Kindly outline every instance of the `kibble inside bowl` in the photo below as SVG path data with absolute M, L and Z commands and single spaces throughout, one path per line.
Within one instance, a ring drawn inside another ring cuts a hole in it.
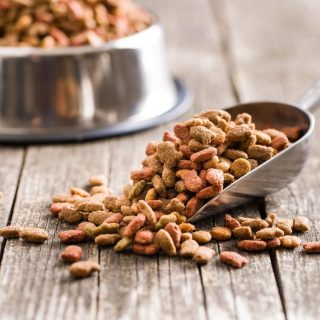
M 152 24 L 152 19 L 150 14 L 130 0 L 0 0 L 0 46 L 18 47 L 25 46 L 49 48 L 87 45 L 96 46 L 101 46 L 104 42 L 121 38 L 134 34 L 143 30 Z

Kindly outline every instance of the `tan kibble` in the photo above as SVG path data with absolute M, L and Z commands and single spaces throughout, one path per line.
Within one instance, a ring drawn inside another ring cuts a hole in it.
M 282 219 L 277 219 L 274 225 L 283 231 L 285 235 L 291 235 L 292 233 L 293 221 L 289 219 L 288 219 L 280 218 Z
M 67 222 L 71 224 L 76 224 L 83 220 L 83 214 L 76 209 L 77 208 L 63 207 L 59 214 L 59 219 Z
M 95 243 L 100 246 L 106 246 L 115 245 L 121 238 L 122 237 L 118 234 L 101 234 L 95 238 Z
M 215 251 L 212 249 L 207 247 L 201 246 L 194 252 L 193 259 L 194 261 L 199 264 L 204 264 L 208 263 L 212 259 L 215 254 Z
M 24 240 L 29 242 L 42 243 L 48 239 L 48 233 L 44 230 L 40 228 L 36 228 L 26 227 L 27 228 L 23 228 L 20 232 L 20 237 Z
M 301 216 L 296 216 L 293 221 L 293 230 L 296 231 L 305 232 L 309 230 L 310 228 L 310 223 L 308 218 Z
M 125 250 L 131 245 L 132 241 L 132 239 L 127 237 L 123 237 L 120 241 L 118 241 L 114 248 L 115 252 L 121 252 Z
M 139 206 L 141 213 L 145 215 L 148 225 L 149 225 L 153 228 L 154 228 L 157 221 L 156 216 L 154 212 L 150 206 L 144 200 L 140 200 L 139 202 Z
M 225 227 L 230 228 L 228 229 L 234 230 L 236 228 L 241 226 L 240 222 L 236 219 L 231 216 L 232 215 L 226 214 L 224 217 L 224 223 Z
M 253 231 L 256 231 L 261 229 L 266 228 L 269 226 L 267 222 L 265 220 L 258 218 L 254 219 L 250 219 L 250 218 L 240 224 L 242 225 L 240 226 L 247 226 L 251 227 Z
M 183 242 L 188 240 L 192 240 L 192 233 L 188 232 L 184 232 L 186 233 L 182 233 L 181 236 L 181 243 L 183 243 Z
M 160 175 L 154 175 L 151 180 L 153 186 L 156 191 L 161 197 L 165 197 L 166 195 L 166 187 Z
M 70 190 L 71 194 L 74 195 L 79 195 L 81 197 L 90 197 L 90 193 L 89 193 L 83 189 L 81 188 L 75 187 L 71 187 Z
M 232 235 L 232 230 L 226 227 L 213 227 L 210 232 L 211 233 L 212 239 L 220 241 L 225 241 L 231 239 Z
M 91 187 L 95 186 L 99 186 L 107 184 L 106 183 L 106 179 L 104 175 L 94 175 L 96 176 L 91 176 L 89 179 L 89 184 Z
M 240 150 L 232 149 L 228 149 L 223 153 L 224 157 L 225 157 L 229 159 L 234 160 L 243 158 L 244 159 L 248 159 L 248 156 L 246 152 Z
M 284 235 L 284 234 L 283 230 L 280 229 L 275 227 L 271 227 L 269 228 L 265 228 L 260 230 L 256 232 L 256 238 L 263 240 L 271 240 L 275 238 L 283 237 Z
M 281 244 L 283 247 L 288 248 L 295 248 L 300 246 L 301 242 L 300 238 L 296 237 L 298 236 L 293 236 L 287 235 L 285 236 L 280 238 Z
M 254 130 L 254 132 L 253 132 L 256 137 L 257 141 L 257 144 L 262 145 L 264 145 L 269 146 L 271 142 L 271 137 L 266 133 L 262 131 L 258 130 Z
M 253 239 L 254 237 L 254 233 L 251 228 L 252 227 L 246 226 L 240 226 L 242 227 L 237 227 L 233 229 L 233 234 L 236 238 L 241 239 Z
M 18 238 L 20 237 L 20 233 L 22 229 L 21 227 L 17 226 L 7 226 L 0 228 L 0 235 L 1 237 L 9 239 L 14 238 Z
M 194 254 L 199 247 L 199 244 L 194 240 L 188 239 L 181 244 L 181 248 L 179 253 L 181 257 L 189 258 L 193 257 Z
M 97 200 L 95 200 L 91 199 L 87 201 L 83 201 L 79 203 L 76 207 L 76 209 L 80 212 L 88 212 L 104 210 L 105 209 L 104 204 Z
M 230 168 L 232 173 L 235 177 L 235 178 L 239 178 L 250 172 L 251 168 L 251 166 L 248 160 L 240 158 L 241 159 L 237 159 L 232 163 Z
M 193 224 L 189 223 L 183 223 L 179 225 L 180 229 L 182 233 L 188 232 L 192 232 L 196 230 L 196 228 Z
M 209 242 L 212 238 L 210 232 L 206 231 L 196 231 L 192 233 L 193 239 L 194 240 L 198 242 L 200 244 L 205 244 Z
M 265 219 L 269 226 L 271 227 L 273 226 L 275 222 L 277 217 L 276 213 L 272 212 L 271 212 L 267 215 L 266 219 Z
M 89 261 L 82 261 L 76 262 L 71 265 L 69 269 L 71 275 L 77 278 L 83 278 L 89 276 L 94 272 L 99 272 L 101 271 L 101 267 L 100 266 L 97 262 L 87 260 Z
M 159 230 L 155 236 L 155 241 L 168 256 L 175 256 L 176 254 L 176 248 L 174 244 L 173 240 L 170 235 L 166 230 L 162 229 L 160 230 Z
M 273 155 L 273 148 L 271 147 L 260 145 L 256 145 L 249 147 L 247 152 L 250 159 L 251 158 L 258 160 L 263 161 L 269 160 Z
M 108 218 L 113 214 L 111 212 L 103 211 L 93 211 L 89 213 L 88 217 L 88 221 L 94 223 L 96 225 L 100 225 Z

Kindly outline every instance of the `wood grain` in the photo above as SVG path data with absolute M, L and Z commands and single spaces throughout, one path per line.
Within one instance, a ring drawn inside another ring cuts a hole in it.
M 225 10 L 225 16 L 228 23 L 230 56 L 233 57 L 234 72 L 233 76 L 240 98 L 244 100 L 264 99 L 294 102 L 304 90 L 319 78 L 320 66 L 318 62 L 319 42 L 315 40 L 320 36 L 319 25 L 320 4 L 316 1 L 303 2 L 297 1 L 277 1 L 259 2 L 253 9 L 251 1 L 243 1 L 239 3 L 227 0 Z M 319 257 L 304 255 L 300 250 L 279 250 L 273 258 L 274 267 L 285 307 L 287 319 L 317 319 L 319 314 L 319 301 L 318 289 L 320 284 L 319 278 L 315 276 L 319 269 Z M 310 159 L 301 175 L 288 187 L 266 198 L 266 211 L 274 211 L 285 217 L 291 218 L 299 214 L 306 216 L 312 221 L 313 227 L 310 232 L 301 236 L 303 241 L 320 240 L 319 221 L 317 209 L 319 205 L 319 177 L 318 173 L 320 150 L 319 145 L 315 143 L 311 153 Z M 316 125 L 315 142 L 320 137 L 319 125 Z M 320 120 L 319 111 L 316 115 L 317 122 Z

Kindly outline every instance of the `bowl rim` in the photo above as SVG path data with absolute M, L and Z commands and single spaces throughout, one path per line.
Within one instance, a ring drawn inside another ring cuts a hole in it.
M 125 37 L 120 38 L 104 42 L 101 46 L 96 47 L 88 45 L 82 46 L 62 47 L 47 49 L 39 47 L 20 47 L 0 46 L 0 58 L 9 57 L 7 58 L 17 57 L 24 58 L 22 57 L 41 56 L 66 56 L 73 55 L 71 56 L 93 53 L 97 53 L 121 48 L 132 47 L 132 45 L 138 43 L 138 40 L 141 38 L 149 37 L 149 34 L 158 31 L 158 32 L 162 29 L 159 20 L 158 16 L 152 11 L 143 6 L 140 6 L 151 16 L 152 20 L 152 24 L 145 29 Z

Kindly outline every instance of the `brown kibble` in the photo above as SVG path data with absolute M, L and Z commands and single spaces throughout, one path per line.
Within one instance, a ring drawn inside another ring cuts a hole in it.
M 207 247 L 201 246 L 194 252 L 193 259 L 194 261 L 199 264 L 204 264 L 208 263 L 212 259 L 215 254 L 215 251 L 212 249 Z
M 225 227 L 229 228 L 229 229 L 233 230 L 238 227 L 241 227 L 241 225 L 239 221 L 231 216 L 232 215 L 226 214 L 224 217 L 224 223 Z
M 171 168 L 175 167 L 178 161 L 182 159 L 183 155 L 181 152 L 176 150 L 176 147 L 174 143 L 170 141 L 164 141 L 166 142 L 162 142 L 157 145 L 157 154 L 159 159 L 161 163 L 165 164 L 167 167 Z
M 131 238 L 125 237 L 123 238 L 119 241 L 117 243 L 114 248 L 114 251 L 117 252 L 121 252 L 125 250 L 130 246 L 132 242 Z
M 124 217 L 121 213 L 114 213 L 110 215 L 104 222 L 112 224 L 113 223 L 115 223 L 120 224 L 122 221 Z
M 233 234 L 236 238 L 245 240 L 249 239 L 253 239 L 254 238 L 254 234 L 251 228 L 252 227 L 246 226 L 240 226 L 242 227 L 237 227 L 233 229 Z
M 181 235 L 182 233 L 178 225 L 174 222 L 170 222 L 165 226 L 164 230 L 165 230 L 168 232 L 172 239 L 174 244 L 177 249 L 180 247 Z
M 235 268 L 241 268 L 245 265 L 248 264 L 248 260 L 246 258 L 239 254 L 235 252 L 227 251 L 225 251 L 220 254 L 220 260 L 222 263 L 230 265 Z
M 247 220 L 242 222 L 241 225 L 242 226 L 247 226 L 251 227 L 252 230 L 255 231 L 265 228 L 267 228 L 269 226 L 267 222 L 265 220 L 258 218 L 252 219 L 254 218 L 248 218 Z
M 259 145 L 264 145 L 269 146 L 271 142 L 271 137 L 266 133 L 262 131 L 258 130 L 254 130 L 254 132 L 253 132 L 256 137 L 257 141 L 255 142 Z
M 267 248 L 270 249 L 275 249 L 280 247 L 281 246 L 281 242 L 279 238 L 274 238 L 276 239 L 268 240 L 266 241 L 267 245 Z
M 300 138 L 301 132 L 301 128 L 297 126 L 293 126 L 295 127 L 285 127 L 281 128 L 281 132 L 283 132 L 291 142 L 294 142 Z
M 181 140 L 183 144 L 187 145 L 190 140 L 190 132 L 188 127 L 183 124 L 179 123 L 177 123 L 174 127 L 173 129 L 176 136 Z
M 137 243 L 145 245 L 152 243 L 153 239 L 154 236 L 152 232 L 148 230 L 141 230 L 143 231 L 139 231 L 135 234 L 134 241 Z
M 157 244 L 151 243 L 153 244 L 144 245 L 136 243 L 132 245 L 132 248 L 134 253 L 148 256 L 157 254 L 160 250 L 160 246 Z
M 130 189 L 128 197 L 130 201 L 131 200 L 135 197 L 139 195 L 141 195 L 140 194 L 145 186 L 145 180 L 140 180 L 132 185 Z M 108 209 L 110 209 L 107 206 L 105 207 Z
M 222 227 L 216 226 L 218 227 L 213 227 L 210 232 L 212 237 L 212 239 L 220 241 L 225 241 L 231 239 L 232 235 L 232 230 L 226 227 Z
M 115 245 L 119 240 L 120 242 L 121 237 L 119 234 L 113 233 L 115 234 L 103 234 L 99 235 L 94 239 L 95 243 L 96 244 L 100 246 L 106 246 Z
M 312 242 L 308 242 L 303 244 L 303 248 L 306 253 L 320 253 L 320 241 L 314 241 Z
M 283 230 L 285 235 L 291 235 L 292 233 L 293 221 L 288 219 L 277 219 L 275 223 L 275 227 L 277 227 L 282 230 Z
M 90 193 L 89 193 L 83 189 L 76 187 L 71 187 L 70 190 L 71 194 L 74 195 L 79 195 L 81 197 L 90 197 Z
M 183 223 L 179 225 L 179 227 L 182 233 L 188 232 L 192 232 L 196 230 L 196 228 L 193 224 L 189 223 Z
M 251 170 L 251 166 L 249 161 L 245 159 L 240 158 L 238 159 L 237 159 L 232 163 L 230 168 L 232 173 L 235 177 L 235 178 L 239 178 L 247 174 Z
M 296 236 L 287 235 L 285 236 L 280 238 L 281 244 L 283 247 L 288 248 L 295 248 L 300 246 L 301 242 L 300 238 L 299 238 Z
M 44 230 L 40 228 L 25 227 L 27 228 L 23 228 L 20 232 L 20 237 L 24 240 L 29 242 L 42 243 L 47 240 L 48 240 L 48 233 Z
M 256 145 L 249 147 L 247 152 L 250 159 L 251 158 L 258 160 L 263 161 L 269 160 L 273 155 L 273 148 L 271 147 L 259 145 Z
M 186 206 L 186 215 L 189 219 L 191 217 L 201 208 L 202 204 L 202 200 L 195 197 L 192 197 L 188 202 Z
M 72 203 L 64 202 L 61 203 L 57 202 L 55 203 L 54 203 L 50 206 L 50 210 L 51 212 L 54 216 L 58 216 L 61 211 L 64 207 L 71 208 L 75 207 L 74 206 Z
M 273 138 L 271 143 L 271 147 L 278 151 L 280 151 L 288 147 L 290 143 L 288 139 L 285 135 L 281 136 L 280 136 Z
M 94 223 L 96 225 L 100 225 L 108 218 L 112 215 L 112 213 L 105 211 L 93 211 L 89 213 L 88 217 L 88 221 Z
M 95 186 L 99 186 L 107 184 L 106 183 L 106 179 L 104 175 L 96 175 L 89 178 L 89 184 L 91 187 Z
M 269 225 L 271 227 L 273 226 L 275 222 L 277 217 L 276 213 L 271 212 L 271 213 L 268 214 L 265 220 Z
M 139 203 L 139 207 L 141 211 L 141 212 L 146 218 L 148 225 L 150 225 L 153 229 L 157 221 L 156 216 L 153 210 L 148 204 L 148 203 L 143 200 L 140 200 Z
M 176 211 L 180 213 L 185 211 L 185 206 L 179 199 L 175 198 L 174 198 L 170 200 L 169 204 L 165 207 L 165 211 L 171 212 Z
M 61 255 L 61 257 L 64 262 L 70 262 L 72 263 L 78 261 L 82 258 L 83 254 L 83 251 L 81 247 L 74 245 L 70 245 L 65 248 Z
M 310 223 L 308 218 L 301 216 L 296 216 L 293 220 L 293 230 L 297 231 L 304 232 L 308 231 L 310 228 Z
M 146 218 L 144 214 L 137 214 L 139 215 L 135 216 L 127 226 L 124 232 L 124 236 L 128 238 L 129 238 L 133 237 L 138 230 L 144 225 Z
M 177 148 L 180 146 L 181 142 L 181 140 L 173 134 L 172 133 L 168 131 L 164 131 L 163 136 L 163 141 L 170 141 L 174 143 Z
M 75 229 L 77 230 L 70 230 L 62 231 L 58 233 L 58 237 L 60 238 L 61 242 L 66 243 L 76 243 L 81 242 L 86 239 L 86 233 L 83 231 L 79 229 Z
M 66 221 L 67 222 L 71 224 L 76 224 L 80 222 L 83 218 L 83 214 L 76 209 L 71 207 L 70 208 L 65 206 L 65 207 L 62 208 L 58 216 L 60 220 Z
M 228 133 L 227 131 L 226 140 L 228 142 L 242 142 L 251 135 L 251 131 L 250 127 L 246 124 L 240 124 L 242 125 L 237 125 L 229 129 Z
M 281 229 L 274 227 L 268 227 L 270 228 L 265 228 L 260 230 L 256 232 L 256 238 L 260 239 L 261 240 L 271 240 L 275 238 L 283 237 L 284 235 L 283 229 L 282 231 Z
M 162 197 L 165 197 L 166 195 L 166 187 L 163 180 L 160 176 L 161 175 L 154 175 L 151 180 L 152 183 L 154 188 L 158 194 Z
M 183 182 L 188 191 L 192 192 L 196 192 L 200 191 L 203 187 L 203 184 L 201 178 L 198 176 L 196 171 L 194 170 L 186 170 L 182 176 Z
M 200 163 L 206 161 L 210 159 L 215 155 L 217 154 L 217 149 L 213 147 L 209 147 L 209 148 L 199 151 L 191 155 L 190 160 L 196 163 Z
M 243 159 L 248 159 L 248 157 L 247 153 L 241 150 L 233 149 L 228 149 L 223 153 L 224 157 L 225 157 L 232 160 Z
M 212 238 L 210 232 L 206 231 L 196 231 L 192 233 L 193 239 L 194 240 L 198 242 L 200 244 L 205 244 L 209 242 Z
M 147 156 L 153 155 L 156 151 L 156 145 L 158 145 L 154 142 L 149 142 L 146 147 L 146 151 L 145 152 Z
M 1 227 L 0 230 L 0 236 L 7 239 L 18 238 L 20 237 L 20 233 L 22 229 L 22 228 L 18 226 L 14 226 L 10 225 L 10 226 Z
M 162 175 L 162 179 L 164 184 L 167 188 L 171 188 L 174 187 L 176 180 L 175 170 L 166 166 L 163 167 Z M 178 163 L 181 161 L 183 161 L 184 160 L 180 160 Z M 186 161 L 185 159 L 184 161 Z
M 188 240 L 192 240 L 192 233 L 188 232 L 185 232 L 181 234 L 181 240 L 180 242 L 182 243 Z
M 228 173 L 224 173 L 224 182 L 227 186 L 228 185 L 234 182 L 235 180 L 235 178 L 232 174 Z
M 249 251 L 259 251 L 264 250 L 267 246 L 266 242 L 261 240 L 242 240 L 237 243 L 237 247 L 242 250 Z
M 176 248 L 174 244 L 173 240 L 170 235 L 166 230 L 162 229 L 158 231 L 155 237 L 156 243 L 159 244 L 159 245 L 164 252 L 166 254 L 169 256 L 175 256 L 176 254 Z
M 80 212 L 85 212 L 100 211 L 105 209 L 104 204 L 101 202 L 97 200 L 90 199 L 90 200 L 79 202 L 81 203 L 77 204 L 76 209 Z
M 101 267 L 100 266 L 97 262 L 88 260 L 89 261 L 82 261 L 76 262 L 71 265 L 69 269 L 71 275 L 77 278 L 83 278 L 89 276 L 94 272 L 99 272 L 101 271 Z
M 151 179 L 156 173 L 158 171 L 153 168 L 147 167 L 145 167 L 139 170 L 132 171 L 130 175 L 130 178 L 135 181 L 142 180 L 151 180 Z
M 216 194 L 220 193 L 223 189 L 224 178 L 224 174 L 223 171 L 218 169 L 211 168 L 207 170 L 206 175 L 206 180 L 211 184 L 214 189 Z
M 158 210 L 162 208 L 163 204 L 162 200 L 158 199 L 159 200 L 152 200 L 146 201 L 148 205 L 149 205 L 152 210 Z
M 181 257 L 189 258 L 193 257 L 194 254 L 199 247 L 199 244 L 194 240 L 186 240 L 181 244 L 181 248 L 179 253 Z

